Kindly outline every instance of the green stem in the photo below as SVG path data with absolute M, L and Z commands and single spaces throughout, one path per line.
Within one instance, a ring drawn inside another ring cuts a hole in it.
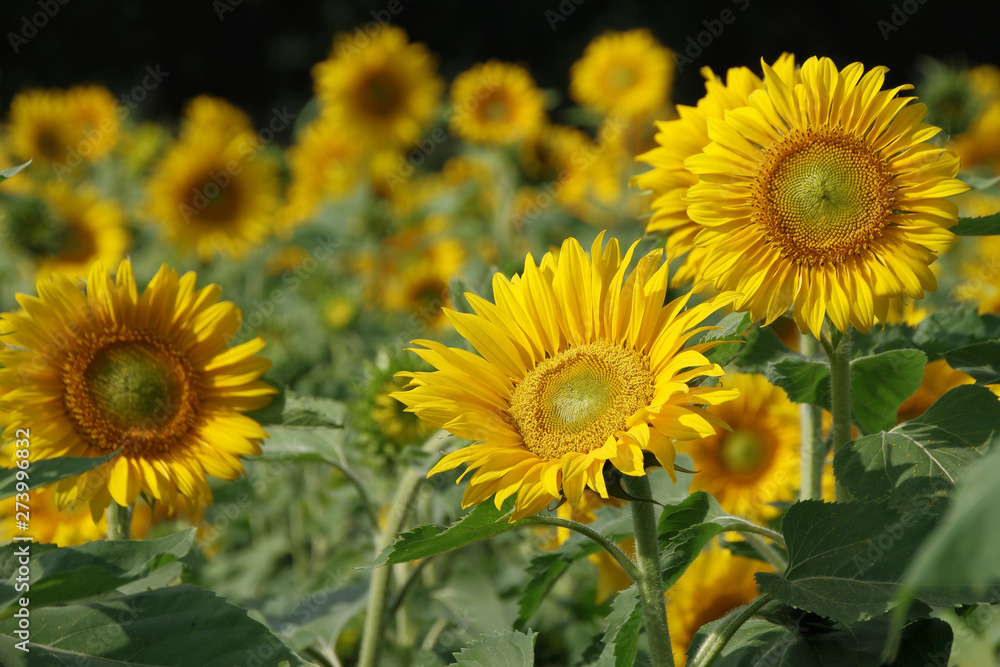
M 753 523 L 739 517 L 727 516 L 727 520 L 732 520 L 738 522 L 739 526 L 734 526 L 727 529 L 732 531 L 763 536 L 775 542 L 783 548 L 787 548 L 783 535 L 776 531 Z
M 575 531 L 599 544 L 612 556 L 633 581 L 638 581 L 641 575 L 638 567 L 625 553 L 621 551 L 611 539 L 584 524 L 569 520 L 556 517 L 532 516 L 519 521 L 518 525 L 544 525 L 560 527 Z
M 384 618 L 389 589 L 389 581 L 392 570 L 390 566 L 384 565 L 374 570 L 369 588 L 367 609 L 362 634 L 359 662 L 359 667 L 375 667 L 378 663 L 382 643 Z M 415 494 L 426 477 L 425 471 L 411 467 L 404 472 L 398 481 L 397 492 L 387 513 L 383 529 L 377 536 L 375 542 L 375 553 L 376 557 L 398 536 L 404 520 L 411 507 Z M 440 433 L 436 433 L 422 446 L 425 452 L 437 451 L 442 447 Z
M 107 528 L 107 540 L 128 540 L 130 537 L 130 528 L 132 516 L 132 505 L 124 507 L 112 501 L 106 510 Z
M 636 551 L 636 558 L 639 574 L 636 584 L 641 602 L 652 667 L 674 667 L 674 662 L 666 613 L 662 573 L 660 565 L 657 523 L 653 504 L 648 502 L 633 502 L 629 503 L 632 510 Z M 651 490 L 647 476 L 626 476 L 621 480 L 625 491 L 636 498 L 651 499 Z
M 727 615 L 722 624 L 706 638 L 689 664 L 692 667 L 707 667 L 712 664 L 738 629 L 773 598 L 766 593 L 750 604 Z
M 834 456 L 851 440 L 851 388 L 850 369 L 851 347 L 851 329 L 839 336 L 833 333 L 830 345 L 826 348 L 829 356 L 831 375 L 831 396 L 832 416 L 831 439 Z M 836 499 L 842 501 L 850 499 L 848 490 L 838 480 L 836 484 Z
M 743 538 L 779 573 L 784 572 L 787 567 L 787 563 L 782 555 L 777 550 L 756 534 L 748 533 Z
M 822 497 L 822 475 L 826 451 L 825 444 L 819 436 L 818 430 L 819 418 L 819 409 L 815 406 L 804 403 L 799 406 L 800 414 L 800 424 L 801 480 L 800 499 L 817 499 Z M 800 352 L 807 358 L 812 358 L 818 351 L 817 340 L 810 333 L 800 335 Z

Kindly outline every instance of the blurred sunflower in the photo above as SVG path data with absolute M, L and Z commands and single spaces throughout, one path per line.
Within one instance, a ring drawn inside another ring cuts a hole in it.
M 587 134 L 576 128 L 559 125 L 549 125 L 546 130 L 533 140 L 524 144 L 519 152 L 519 156 L 525 171 L 531 178 L 549 184 L 544 190 L 549 194 L 549 199 L 554 198 L 564 205 L 571 206 L 585 201 L 589 195 L 589 169 L 594 156 L 591 147 L 591 141 Z
M 731 374 L 723 378 L 725 386 L 739 391 L 739 397 L 725 404 L 710 406 L 708 410 L 733 429 L 686 443 L 684 451 L 692 457 L 697 474 L 692 476 L 691 491 L 703 490 L 713 495 L 726 512 L 746 518 L 756 523 L 764 523 L 780 513 L 771 503 L 795 501 L 798 487 L 800 459 L 798 451 L 800 439 L 798 407 L 788 399 L 783 389 L 769 383 L 763 375 Z
M 105 156 L 117 145 L 119 139 L 120 119 L 117 102 L 109 90 L 101 86 L 75 86 L 65 92 L 67 115 L 73 124 L 78 137 L 73 146 L 79 154 L 89 160 L 95 160 Z
M 943 358 L 926 364 L 921 384 L 917 391 L 899 406 L 897 413 L 897 424 L 921 416 L 932 404 L 951 389 L 966 384 L 972 384 L 976 381 L 967 374 L 961 371 L 952 369 Z
M 180 132 L 180 140 L 185 141 L 196 141 L 205 134 L 212 140 L 220 137 L 229 140 L 253 133 L 254 129 L 249 116 L 226 100 L 206 95 L 200 95 L 188 101 L 185 105 Z
M 575 101 L 607 114 L 635 117 L 650 114 L 666 104 L 674 74 L 674 63 L 669 50 L 664 48 L 646 28 L 622 32 L 608 32 L 596 38 L 587 46 L 581 59 L 575 62 L 571 69 L 570 93 Z
M 826 314 L 837 329 L 845 332 L 850 325 L 866 333 L 876 320 L 885 322 L 890 297 L 905 296 L 918 299 L 938 286 L 930 265 L 957 238 L 947 229 L 957 221 L 957 206 L 945 198 L 969 189 L 957 178 L 958 157 L 926 141 L 940 130 L 920 122 L 927 108 L 895 95 L 910 85 L 882 91 L 886 67 L 877 67 L 866 73 L 859 62 L 838 71 L 830 59 L 807 59 L 799 72 L 801 82 L 791 87 L 765 63 L 764 92 L 750 96 L 751 105 L 729 111 L 723 120 L 709 121 L 710 145 L 683 162 L 686 169 L 701 177 L 686 193 L 689 217 L 704 227 L 695 242 L 711 251 L 703 276 L 718 289 L 742 293 L 733 306 L 769 323 L 791 308 L 800 331 L 818 336 Z
M 87 501 L 95 519 L 112 500 L 123 507 L 134 502 L 140 492 L 172 509 L 181 497 L 192 510 L 212 500 L 206 475 L 232 480 L 244 472 L 239 456 L 260 454 L 260 441 L 268 436 L 256 422 L 241 414 L 269 404 L 274 388 L 258 379 L 272 363 L 256 355 L 265 345 L 259 338 L 235 347 L 226 347 L 240 325 L 240 312 L 231 302 L 219 302 L 220 288 L 215 285 L 195 290 L 195 273 L 180 276 L 164 265 L 140 295 L 128 259 L 119 265 L 116 279 L 112 283 L 102 262 L 93 264 L 84 292 L 63 274 L 37 283 L 38 297 L 20 294 L 17 298 L 23 310 L 0 317 L 6 347 L 0 351 L 0 386 L 8 391 L 0 398 L 0 409 L 7 419 L 6 440 L 13 440 L 16 427 L 32 424 L 32 453 L 35 460 L 66 456 L 99 457 L 121 448 L 119 456 L 88 473 L 56 483 L 55 496 L 59 508 Z
M 693 379 L 724 374 L 702 354 L 712 343 L 683 347 L 704 317 L 728 304 L 732 298 L 714 298 L 683 311 L 688 295 L 666 304 L 667 269 L 658 250 L 645 255 L 629 275 L 628 271 L 635 245 L 622 257 L 615 238 L 602 250 L 603 233 L 596 238 L 589 257 L 572 237 L 563 243 L 557 259 L 549 252 L 537 266 L 528 254 L 523 274 L 510 281 L 498 272 L 493 279 L 494 304 L 473 294 L 466 295 L 475 315 L 446 310 L 447 317 L 480 355 L 421 339 L 415 352 L 438 371 L 400 374 L 411 379 L 407 390 L 392 394 L 428 423 L 476 443 L 447 455 L 429 472 L 430 476 L 468 463 L 466 474 L 474 470 L 462 502 L 466 507 L 493 497 L 497 508 L 516 493 L 514 520 L 534 514 L 564 495 L 574 507 L 580 505 L 586 487 L 608 498 L 604 477 L 605 463 L 629 476 L 645 475 L 644 454 L 650 452 L 673 478 L 674 441 L 708 437 L 723 423 L 700 406 L 735 399 L 735 390 L 687 385 Z
M 725 82 L 706 67 L 700 71 L 705 79 L 706 94 L 694 107 L 677 105 L 678 119 L 656 122 L 658 132 L 655 137 L 658 147 L 638 156 L 638 160 L 648 164 L 653 168 L 633 178 L 638 187 L 653 192 L 652 215 L 646 224 L 646 234 L 667 234 L 666 248 L 669 261 L 685 256 L 672 281 L 675 286 L 694 281 L 706 265 L 709 250 L 695 246 L 695 237 L 702 228 L 689 217 L 687 204 L 683 198 L 689 187 L 699 182 L 698 176 L 684 167 L 684 160 L 700 152 L 711 141 L 708 130 L 709 119 L 722 119 L 727 111 L 747 105 L 750 94 L 763 87 L 763 81 L 747 67 L 728 69 Z M 786 52 L 772 66 L 775 73 L 789 86 L 797 81 L 794 57 Z
M 84 543 L 101 539 L 107 532 L 106 522 L 102 515 L 96 523 L 87 508 L 65 509 L 58 508 L 51 486 L 31 491 L 30 501 L 31 535 L 36 543 L 54 544 L 60 547 L 79 545 Z M 0 541 L 7 542 L 19 534 L 13 531 L 16 507 L 15 497 L 0 501 Z
M 443 86 L 435 74 L 436 61 L 423 44 L 409 43 L 406 32 L 399 28 L 386 26 L 364 46 L 354 45 L 352 35 L 338 33 L 328 59 L 315 65 L 312 72 L 317 96 L 321 104 L 321 113 L 330 117 L 352 139 L 368 146 L 408 146 L 417 140 L 435 113 Z
M 697 630 L 705 624 L 720 618 L 733 609 L 753 601 L 760 595 L 754 577 L 757 572 L 770 572 L 773 568 L 760 561 L 735 556 L 729 551 L 714 543 L 701 553 L 666 594 L 668 623 L 675 662 L 678 667 L 683 667 L 687 660 L 686 652 Z
M 423 249 L 415 248 L 390 259 L 385 270 L 380 270 L 372 288 L 379 294 L 382 305 L 386 310 L 412 313 L 432 328 L 444 326 L 447 321 L 444 309 L 451 306 L 450 283 L 452 276 L 459 274 L 466 261 L 465 245 L 455 238 L 432 238 Z
M 11 102 L 8 132 L 10 149 L 19 162 L 31 159 L 43 167 L 56 163 L 65 163 L 67 155 L 78 140 L 75 125 L 70 115 L 65 95 L 62 91 L 48 90 L 30 90 L 16 94 Z
M 309 220 L 320 208 L 324 201 L 346 195 L 358 182 L 360 153 L 357 143 L 329 118 L 319 118 L 308 125 L 286 153 L 290 175 L 285 204 L 280 215 L 280 228 L 287 230 Z
M 952 291 L 952 297 L 962 302 L 974 304 L 980 314 L 991 313 L 1000 313 L 1000 262 L 1000 236 L 983 236 L 974 238 L 974 254 L 962 263 L 960 271 L 964 281 Z
M 452 107 L 449 126 L 454 134 L 470 142 L 497 145 L 509 145 L 536 135 L 545 123 L 544 95 L 536 86 L 528 70 L 521 66 L 490 60 L 458 75 L 453 82 L 451 89 Z
M 1 206 L 6 237 L 18 256 L 31 258 L 39 278 L 47 278 L 51 272 L 60 272 L 74 278 L 85 277 L 94 260 L 99 259 L 110 264 L 117 263 L 124 255 L 129 245 L 129 235 L 124 226 L 122 211 L 114 202 L 98 198 L 93 190 L 82 188 L 72 189 L 66 185 L 50 182 L 23 190 L 21 194 L 5 198 Z
M 250 125 L 248 119 L 236 117 L 228 110 L 208 114 L 205 105 L 196 100 L 187 108 L 189 112 L 181 131 L 181 139 L 166 152 L 147 183 L 148 210 L 153 218 L 162 225 L 168 237 L 182 247 L 194 249 L 203 261 L 208 261 L 217 253 L 236 258 L 244 256 L 250 248 L 263 242 L 271 233 L 279 202 L 279 180 L 276 161 L 264 153 L 255 134 L 243 130 Z M 219 122 L 219 117 L 229 118 Z

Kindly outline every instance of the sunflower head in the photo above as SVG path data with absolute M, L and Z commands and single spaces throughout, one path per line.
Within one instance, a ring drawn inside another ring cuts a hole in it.
M 432 475 L 467 463 L 472 476 L 465 492 L 465 507 L 493 496 L 497 507 L 516 493 L 514 520 L 535 513 L 562 496 L 576 507 L 587 487 L 608 498 L 603 471 L 607 464 L 628 475 L 645 475 L 644 456 L 649 451 L 673 477 L 674 441 L 708 437 L 723 423 L 701 406 L 732 400 L 738 393 L 727 388 L 688 386 L 696 378 L 723 374 L 703 354 L 713 343 L 685 346 L 704 317 L 729 302 L 726 298 L 711 299 L 685 310 L 687 295 L 665 305 L 667 268 L 657 250 L 640 259 L 634 271 L 628 271 L 635 245 L 622 257 L 616 239 L 602 249 L 603 232 L 587 255 L 574 239 L 566 240 L 557 256 L 548 253 L 537 266 L 529 254 L 523 274 L 510 280 L 497 273 L 493 281 L 495 304 L 469 293 L 473 314 L 444 311 L 451 322 L 479 354 L 420 339 L 414 351 L 438 371 L 401 373 L 410 380 L 407 390 L 392 394 L 429 424 L 477 442 L 444 457 L 431 471 Z
M 265 433 L 255 421 L 239 414 L 265 406 L 276 390 L 258 379 L 271 363 L 254 355 L 264 346 L 260 338 L 232 348 L 226 345 L 239 328 L 240 313 L 232 303 L 219 301 L 218 286 L 196 289 L 193 272 L 182 277 L 164 265 L 142 293 L 138 292 L 129 261 L 122 262 L 113 283 L 99 260 L 90 270 L 85 292 L 61 273 L 38 283 L 38 297 L 18 295 L 23 311 L 4 314 L 0 322 L 7 347 L 0 351 L 0 411 L 6 412 L 8 440 L 24 423 L 32 424 L 32 452 L 36 460 L 64 456 L 97 457 L 121 450 L 115 459 L 79 477 L 61 481 L 55 489 L 59 506 L 87 501 L 95 518 L 112 499 L 123 506 L 133 503 L 140 492 L 172 509 L 181 498 L 193 509 L 212 500 L 205 474 L 233 480 L 244 471 L 239 456 L 257 454 Z
M 544 94 L 538 89 L 528 71 L 520 66 L 492 60 L 486 63 L 478 65 L 456 77 L 451 88 L 452 110 L 449 125 L 452 132 L 469 142 L 498 145 L 507 145 L 535 136 L 541 129 L 545 121 Z
M 867 332 L 876 320 L 884 322 L 890 298 L 902 296 L 918 299 L 938 286 L 929 265 L 956 237 L 947 230 L 957 219 L 957 207 L 945 198 L 968 189 L 956 177 L 959 159 L 951 153 L 927 142 L 939 129 L 920 122 L 927 109 L 897 94 L 910 86 L 882 90 L 886 68 L 877 67 L 867 72 L 859 62 L 838 70 L 829 59 L 810 58 L 803 64 L 796 83 L 764 64 L 764 88 L 749 95 L 748 105 L 728 111 L 723 119 L 708 119 L 709 145 L 683 162 L 686 169 L 700 178 L 683 196 L 689 217 L 701 227 L 694 242 L 707 250 L 703 277 L 718 288 L 742 293 L 734 306 L 770 323 L 791 307 L 799 329 L 818 335 L 826 315 L 841 332 L 851 326 Z
M 632 117 L 650 114 L 666 104 L 674 74 L 674 63 L 669 50 L 663 47 L 648 30 L 638 29 L 624 32 L 609 32 L 593 40 L 587 47 L 581 59 L 572 65 L 570 92 L 576 101 L 604 113 Z

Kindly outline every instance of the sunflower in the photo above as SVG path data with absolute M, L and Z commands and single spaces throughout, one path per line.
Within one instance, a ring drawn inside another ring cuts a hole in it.
M 545 123 L 544 95 L 536 86 L 528 70 L 521 66 L 490 60 L 458 75 L 451 86 L 452 112 L 448 125 L 454 134 L 470 142 L 497 145 L 509 145 L 536 135 Z
M 937 400 L 951 389 L 966 384 L 972 384 L 976 381 L 967 374 L 961 371 L 952 369 L 944 358 L 925 364 L 924 372 L 921 385 L 916 392 L 900 405 L 897 411 L 897 424 L 913 419 L 921 415 Z
M 39 278 L 46 278 L 51 272 L 60 272 L 72 277 L 85 277 L 94 260 L 99 259 L 110 264 L 119 261 L 127 250 L 129 239 L 121 209 L 112 201 L 100 199 L 93 190 L 84 188 L 72 189 L 66 185 L 51 182 L 36 186 L 30 186 L 20 194 L 5 199 L 3 203 L 3 223 L 7 238 L 19 256 L 25 256 L 33 260 Z
M 696 280 L 701 270 L 705 267 L 708 251 L 693 244 L 701 227 L 690 218 L 683 196 L 690 187 L 698 182 L 698 176 L 684 167 L 684 160 L 700 152 L 711 141 L 708 131 L 709 119 L 723 119 L 726 112 L 748 104 L 750 94 L 763 87 L 763 81 L 748 68 L 732 68 L 727 73 L 725 83 L 707 67 L 700 70 L 705 80 L 706 95 L 694 107 L 677 105 L 678 119 L 656 123 L 658 131 L 655 137 L 658 146 L 639 156 L 638 160 L 649 164 L 652 169 L 636 176 L 633 181 L 638 187 L 653 192 L 652 215 L 646 224 L 646 234 L 667 234 L 666 251 L 669 260 L 686 257 L 672 279 L 675 286 Z M 773 70 L 788 86 L 797 81 L 794 58 L 791 54 L 784 54 L 773 63 Z
M 450 293 L 450 278 L 459 272 L 465 264 L 466 254 L 465 245 L 454 238 L 437 238 L 423 248 L 411 248 L 399 253 L 391 252 L 391 238 L 386 241 L 386 248 L 392 256 L 383 264 L 377 275 L 373 274 L 372 291 L 377 294 L 384 308 L 390 311 L 411 313 L 432 328 L 443 327 L 447 321 L 444 308 L 451 306 Z
M 674 64 L 670 51 L 662 46 L 647 29 L 637 29 L 624 32 L 608 32 L 596 38 L 587 46 L 581 59 L 575 62 L 571 69 L 570 93 L 577 102 L 606 114 L 636 117 L 650 114 L 666 104 L 674 74 Z
M 675 661 L 678 667 L 684 667 L 687 659 L 686 652 L 697 630 L 705 624 L 720 618 L 733 609 L 754 601 L 759 594 L 755 579 L 755 573 L 772 571 L 771 567 L 760 561 L 735 556 L 728 550 L 714 543 L 704 550 L 666 594 L 668 622 Z
M 102 86 L 75 86 L 65 92 L 67 115 L 73 124 L 78 135 L 78 139 L 74 146 L 79 154 L 89 160 L 96 160 L 105 156 L 118 144 L 120 120 L 118 103 L 110 92 Z
M 406 32 L 396 27 L 385 27 L 368 42 L 360 46 L 351 35 L 337 34 L 329 59 L 315 65 L 312 72 L 316 94 L 321 104 L 321 113 L 330 117 L 351 138 L 369 146 L 408 146 L 417 140 L 435 113 L 443 85 L 435 75 L 436 61 L 423 44 L 409 44 Z
M 31 159 L 42 166 L 66 162 L 67 155 L 78 140 L 74 123 L 70 116 L 64 92 L 55 90 L 30 90 L 15 95 L 11 102 L 8 131 L 11 152 L 21 161 Z
M 811 58 L 802 65 L 799 83 L 789 87 L 766 63 L 764 90 L 750 96 L 750 105 L 729 111 L 723 120 L 709 121 L 710 145 L 684 162 L 685 168 L 699 175 L 700 181 L 689 188 L 685 197 L 690 218 L 704 227 L 695 242 L 711 251 L 703 276 L 718 289 L 741 292 L 735 307 L 769 323 L 791 308 L 800 331 L 818 336 L 826 314 L 837 329 L 845 332 L 850 325 L 866 333 L 877 320 L 884 322 L 890 298 L 904 295 L 916 299 L 938 287 L 929 265 L 957 238 L 947 229 L 957 221 L 957 207 L 945 198 L 969 189 L 957 179 L 958 157 L 925 141 L 939 130 L 920 122 L 927 108 L 895 96 L 910 85 L 881 91 L 886 68 L 878 66 L 866 73 L 859 62 L 838 71 L 831 60 Z
M 780 512 L 770 503 L 795 501 L 799 478 L 799 411 L 782 389 L 771 384 L 762 375 L 727 374 L 724 385 L 739 390 L 739 398 L 725 404 L 708 407 L 709 411 L 730 426 L 731 430 L 687 443 L 683 450 L 692 457 L 697 474 L 692 477 L 691 491 L 704 490 L 716 497 L 726 512 L 760 523 L 777 516 Z
M 158 164 L 147 185 L 148 208 L 151 216 L 162 224 L 168 236 L 183 247 L 193 248 L 205 262 L 218 253 L 237 258 L 244 256 L 250 248 L 263 242 L 271 232 L 279 200 L 279 182 L 276 162 L 262 151 L 255 135 L 225 124 L 197 123 L 186 123 L 181 133 L 181 139 L 170 148 Z
M 23 311 L 0 316 L 6 347 L 0 351 L 0 387 L 7 391 L 0 399 L 0 411 L 7 413 L 6 441 L 14 439 L 16 429 L 31 424 L 33 460 L 61 457 L 98 457 L 121 449 L 116 458 L 83 475 L 58 482 L 55 492 L 59 507 L 88 501 L 94 518 L 113 500 L 121 506 L 132 504 L 140 493 L 173 509 L 181 497 L 192 510 L 212 500 L 205 474 L 232 480 L 244 472 L 239 456 L 260 454 L 260 441 L 268 436 L 255 421 L 239 413 L 265 407 L 275 390 L 259 379 L 271 362 L 255 355 L 265 344 L 258 338 L 233 348 L 226 345 L 240 325 L 240 312 L 231 302 L 219 302 L 220 288 L 214 285 L 196 290 L 194 272 L 181 277 L 164 264 L 140 296 L 129 260 L 120 263 L 115 281 L 110 280 L 103 262 L 94 262 L 84 291 L 61 273 L 37 284 L 39 296 L 17 295 Z
M 30 519 L 31 535 L 36 543 L 53 544 L 61 547 L 78 545 L 100 539 L 106 535 L 107 531 L 104 517 L 99 517 L 97 523 L 85 507 L 68 510 L 58 508 L 51 487 L 33 490 L 30 496 Z M 21 533 L 14 533 L 16 503 L 15 497 L 0 502 L 0 541 L 7 542 Z
M 618 241 L 613 238 L 602 252 L 603 233 L 594 241 L 590 258 L 573 238 L 564 241 L 557 259 L 549 252 L 537 266 L 528 254 L 523 274 L 510 281 L 498 272 L 493 279 L 494 304 L 473 294 L 466 295 L 475 315 L 446 310 L 447 317 L 480 355 L 421 339 L 415 352 L 438 371 L 402 373 L 411 380 L 406 391 L 392 394 L 428 423 L 477 442 L 445 456 L 430 472 L 429 476 L 467 464 L 471 476 L 462 503 L 467 507 L 493 497 L 497 508 L 516 493 L 514 520 L 533 514 L 564 495 L 574 507 L 580 505 L 585 487 L 609 497 L 604 478 L 605 464 L 629 476 L 645 475 L 644 454 L 650 452 L 673 478 L 674 441 L 709 437 L 722 422 L 700 406 L 732 400 L 735 390 L 687 385 L 701 377 L 724 374 L 702 354 L 712 343 L 683 347 L 704 317 L 729 303 L 731 298 L 714 298 L 683 311 L 689 294 L 664 305 L 667 287 L 667 266 L 658 250 L 645 255 L 629 275 L 628 271 L 635 245 L 621 258 Z
M 303 130 L 292 147 L 286 153 L 290 176 L 285 205 L 280 215 L 282 228 L 290 229 L 306 221 L 317 213 L 325 200 L 345 196 L 358 182 L 360 152 L 356 143 L 330 118 L 321 118 L 314 121 Z
M 196 140 L 203 135 L 207 135 L 211 138 L 221 137 L 230 140 L 255 132 L 249 116 L 226 100 L 206 95 L 200 95 L 188 101 L 185 105 L 183 118 L 180 130 L 180 140 Z

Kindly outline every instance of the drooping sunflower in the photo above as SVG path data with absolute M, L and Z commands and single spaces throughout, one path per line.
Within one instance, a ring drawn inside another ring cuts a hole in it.
M 723 385 L 739 390 L 739 398 L 724 404 L 711 406 L 707 409 L 733 429 L 683 444 L 683 450 L 691 456 L 697 473 L 692 476 L 691 491 L 703 490 L 713 495 L 726 512 L 762 523 L 778 515 L 780 511 L 769 503 L 795 501 L 798 486 L 800 459 L 798 451 L 800 439 L 798 407 L 788 399 L 783 389 L 770 384 L 762 375 L 727 374 Z
M 451 86 L 452 114 L 449 121 L 449 127 L 454 134 L 470 142 L 497 145 L 509 145 L 536 135 L 545 123 L 544 94 L 535 84 L 528 70 L 521 66 L 490 60 L 458 75 Z
M 409 43 L 406 31 L 388 25 L 368 41 L 361 43 L 349 34 L 337 34 L 328 59 L 315 65 L 312 72 L 316 94 L 321 104 L 321 112 L 334 120 L 346 134 L 366 145 L 379 147 L 406 146 L 417 140 L 433 116 L 444 84 L 435 76 L 436 61 L 423 44 Z
M 466 295 L 476 314 L 446 311 L 448 318 L 479 354 L 422 339 L 414 351 L 438 371 L 403 373 L 411 379 L 407 390 L 393 395 L 428 423 L 475 442 L 446 456 L 428 473 L 432 475 L 466 464 L 471 475 L 462 505 L 478 504 L 493 495 L 497 508 L 516 493 L 514 520 L 533 514 L 564 495 L 573 506 L 579 506 L 586 487 L 608 498 L 604 474 L 607 465 L 629 476 L 645 475 L 644 454 L 650 452 L 673 478 L 674 441 L 708 437 L 723 423 L 701 406 L 732 400 L 736 390 L 687 385 L 697 378 L 724 374 L 702 354 L 712 343 L 684 346 L 708 314 L 730 303 L 731 297 L 711 299 L 685 310 L 689 294 L 664 305 L 668 275 L 660 250 L 649 253 L 628 273 L 635 245 L 622 258 L 617 240 L 612 239 L 602 251 L 603 232 L 596 238 L 589 257 L 574 239 L 564 241 L 557 259 L 548 252 L 538 266 L 529 254 L 522 274 L 510 280 L 497 272 L 492 282 L 496 305 L 475 295 Z
M 647 29 L 637 29 L 624 32 L 608 32 L 596 38 L 587 46 L 582 57 L 571 68 L 570 95 L 579 103 L 596 109 L 602 113 L 634 117 L 650 114 L 666 104 L 674 76 L 674 63 L 669 50 L 663 47 Z
M 124 216 L 118 205 L 111 201 L 99 198 L 94 191 L 86 188 L 73 188 L 55 181 L 39 185 L 29 186 L 20 194 L 6 198 L 1 207 L 6 237 L 18 255 L 31 259 L 39 278 L 47 278 L 50 273 L 59 272 L 75 278 L 86 276 L 92 263 L 98 259 L 110 264 L 117 263 L 124 255 L 129 245 L 129 236 L 124 226 Z
M 769 323 L 791 308 L 800 331 L 818 336 L 826 315 L 839 331 L 852 326 L 866 333 L 876 320 L 884 322 L 890 298 L 902 296 L 918 299 L 938 286 L 929 265 L 957 238 L 947 229 L 957 221 L 957 207 L 945 198 L 969 188 L 956 178 L 958 157 L 926 141 L 939 129 L 920 122 L 927 108 L 897 94 L 908 85 L 882 91 L 886 67 L 876 67 L 866 73 L 859 62 L 838 71 L 832 60 L 813 57 L 802 64 L 799 83 L 790 86 L 764 62 L 764 89 L 749 96 L 749 105 L 727 112 L 724 119 L 709 120 L 710 145 L 683 162 L 686 169 L 700 176 L 685 194 L 689 217 L 703 227 L 695 243 L 710 250 L 703 277 L 719 289 L 742 293 L 733 306 Z
M 687 203 L 682 199 L 688 189 L 699 181 L 698 175 L 685 168 L 684 161 L 699 152 L 711 142 L 708 131 L 709 119 L 722 119 L 728 111 L 748 104 L 751 93 L 764 87 L 763 81 L 747 67 L 728 69 L 725 82 L 706 67 L 700 71 L 705 79 L 706 94 L 694 107 L 677 105 L 677 119 L 657 122 L 656 147 L 639 156 L 638 160 L 649 164 L 653 169 L 637 175 L 633 180 L 638 187 L 653 192 L 652 213 L 646 225 L 646 234 L 667 234 L 666 248 L 669 261 L 685 255 L 684 260 L 672 279 L 674 285 L 695 281 L 706 264 L 708 250 L 694 246 L 695 237 L 702 228 L 689 217 Z M 777 76 L 789 86 L 797 82 L 794 56 L 784 53 L 771 67 Z
M 666 594 L 668 623 L 675 662 L 678 667 L 683 667 L 687 660 L 686 652 L 697 630 L 705 624 L 720 618 L 733 609 L 754 601 L 759 594 L 755 579 L 755 573 L 773 571 L 770 566 L 760 561 L 735 556 L 728 550 L 714 543 L 701 553 Z
M 239 456 L 259 454 L 262 439 L 268 437 L 258 423 L 240 413 L 264 407 L 276 390 L 258 379 L 270 365 L 270 360 L 255 356 L 265 344 L 258 338 L 232 348 L 226 345 L 239 328 L 241 314 L 233 303 L 219 301 L 220 289 L 216 284 L 196 290 L 194 272 L 182 276 L 164 265 L 140 295 L 128 259 L 120 263 L 114 282 L 101 261 L 94 262 L 84 291 L 61 273 L 37 284 L 39 296 L 17 295 L 22 311 L 3 314 L 0 320 L 6 346 L 0 352 L 0 387 L 8 391 L 0 399 L 0 409 L 6 418 L 5 440 L 13 440 L 16 430 L 30 424 L 33 460 L 61 457 L 99 457 L 121 449 L 119 456 L 87 473 L 58 482 L 55 492 L 59 507 L 88 502 L 95 519 L 112 500 L 123 506 L 133 503 L 140 492 L 172 509 L 182 498 L 191 510 L 212 501 L 205 475 L 234 480 L 244 471 Z
M 186 122 L 182 128 L 181 137 L 164 155 L 148 181 L 147 192 L 149 213 L 164 229 L 168 237 L 182 247 L 193 249 L 206 262 L 218 253 L 237 258 L 244 256 L 250 248 L 264 241 L 272 231 L 279 202 L 279 181 L 276 161 L 263 151 L 255 134 L 244 130 L 241 123 L 216 121 L 218 116 L 213 115 L 210 122 Z

